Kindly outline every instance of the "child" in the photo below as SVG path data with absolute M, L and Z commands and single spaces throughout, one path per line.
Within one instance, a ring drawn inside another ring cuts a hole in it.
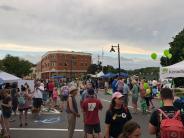
M 28 125 L 27 120 L 27 114 L 29 107 L 30 109 L 29 100 L 28 102 L 29 98 L 28 92 L 27 88 L 23 87 L 21 90 L 21 92 L 19 92 L 18 97 L 18 109 L 20 113 L 19 115 L 20 123 L 20 127 L 22 127 L 23 121 L 23 117 L 24 115 L 25 122 L 25 126 L 27 126 Z
M 53 91 L 53 95 L 52 99 L 53 97 L 54 107 L 58 106 L 57 105 L 58 92 L 56 87 L 54 87 Z
M 140 104 L 141 104 L 141 108 L 144 115 L 146 112 L 147 107 L 146 100 L 145 99 L 141 99 Z

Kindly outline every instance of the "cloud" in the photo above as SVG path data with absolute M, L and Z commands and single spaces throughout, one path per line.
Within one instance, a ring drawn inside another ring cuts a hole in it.
M 0 10 L 7 11 L 16 11 L 18 10 L 14 7 L 6 5 L 0 5 Z
M 121 57 L 120 62 L 121 68 L 124 69 L 128 70 L 132 70 L 140 68 L 151 67 L 159 67 L 160 65 L 160 61 L 158 60 L 154 61 L 149 59 L 145 59 L 137 58 L 132 59 Z M 116 68 L 118 68 L 118 61 L 117 57 L 113 57 L 105 56 L 103 59 L 103 66 L 110 65 L 111 65 Z M 93 63 L 97 64 L 98 59 L 97 56 L 93 55 Z M 101 59 L 100 60 L 101 62 Z
M 0 27 L 0 46 L 3 50 L 26 51 L 34 51 L 32 52 L 40 51 L 44 52 L 50 50 L 62 50 L 85 51 L 95 53 L 100 53 L 103 47 L 106 55 L 115 57 L 118 53 L 109 53 L 110 46 L 120 44 L 121 53 L 126 56 L 126 54 L 133 55 L 148 55 L 153 52 L 162 53 L 163 50 L 169 48 L 168 44 L 177 33 L 183 29 L 184 18 L 182 18 L 184 11 L 183 5 L 184 1 L 178 0 L 173 1 L 163 0 L 115 0 L 95 0 L 91 1 L 81 0 L 51 0 L 37 0 L 25 1 L 15 0 L 11 1 L 3 0 L 0 3 L 0 14 L 1 18 Z

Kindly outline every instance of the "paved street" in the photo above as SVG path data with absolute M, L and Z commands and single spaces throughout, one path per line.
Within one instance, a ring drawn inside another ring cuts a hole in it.
M 63 113 L 58 113 L 42 114 L 39 120 L 34 120 L 31 115 L 30 113 L 29 118 L 29 122 L 27 127 L 19 128 L 19 125 L 18 116 L 13 116 L 13 118 L 17 121 L 11 122 L 11 132 L 12 138 L 52 138 L 50 137 L 57 138 L 67 137 L 67 116 L 65 112 L 61 112 Z M 150 136 L 148 133 L 147 129 L 148 123 L 150 116 L 150 114 L 144 115 L 140 112 L 137 114 L 132 114 L 133 118 L 133 120 L 137 121 L 141 126 L 142 130 L 142 138 L 154 138 L 154 136 Z M 103 91 L 99 92 L 98 96 L 102 101 L 102 103 L 104 107 L 102 111 L 100 113 L 101 125 L 102 131 L 104 134 L 104 125 L 105 113 L 106 111 L 109 107 L 111 96 L 109 95 L 105 95 L 104 95 Z M 74 133 L 74 138 L 78 138 L 82 136 L 83 136 L 83 124 L 82 117 L 81 117 L 77 119 L 76 128 L 75 135 Z M 154 99 L 154 103 L 156 104 L 156 107 L 158 107 L 158 101 Z M 129 108 L 132 113 L 132 111 L 131 104 L 129 101 Z M 77 99 L 79 103 L 79 96 L 77 96 L 78 97 Z

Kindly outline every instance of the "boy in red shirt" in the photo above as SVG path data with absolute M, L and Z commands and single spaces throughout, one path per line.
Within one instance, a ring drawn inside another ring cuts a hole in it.
M 88 89 L 88 91 L 89 97 L 83 101 L 82 106 L 82 107 L 84 114 L 85 133 L 87 133 L 87 138 L 93 138 L 93 129 L 94 131 L 94 132 L 98 134 L 98 138 L 102 138 L 102 135 L 101 130 L 99 117 L 98 112 L 100 109 L 101 111 L 103 107 L 101 102 L 100 100 L 96 98 L 95 94 L 94 89 Z

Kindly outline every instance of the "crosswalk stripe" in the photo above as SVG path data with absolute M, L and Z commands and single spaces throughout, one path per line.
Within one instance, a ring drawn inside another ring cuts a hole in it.
M 17 131 L 68 131 L 68 129 L 60 129 L 46 128 L 10 128 L 10 130 Z M 85 130 L 81 129 L 75 129 L 76 132 L 82 132 Z

